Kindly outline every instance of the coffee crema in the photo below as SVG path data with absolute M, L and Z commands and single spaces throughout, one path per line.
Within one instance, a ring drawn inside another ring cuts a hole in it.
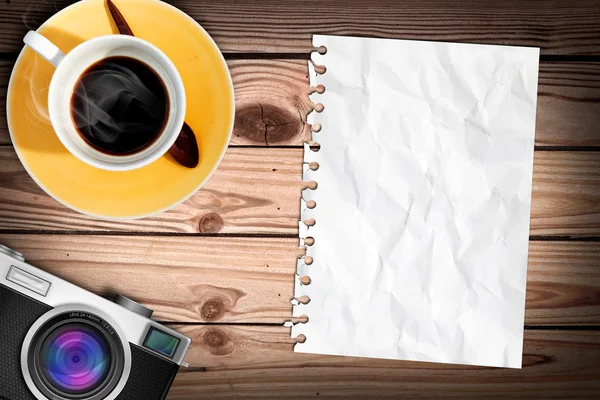
M 136 59 L 124 56 L 117 56 L 101 60 L 90 66 L 79 78 L 75 86 L 71 100 L 71 116 L 77 131 L 90 146 L 99 151 L 111 155 L 122 156 L 134 154 L 147 148 L 162 134 L 168 118 L 169 100 L 166 88 L 160 77 L 151 67 Z

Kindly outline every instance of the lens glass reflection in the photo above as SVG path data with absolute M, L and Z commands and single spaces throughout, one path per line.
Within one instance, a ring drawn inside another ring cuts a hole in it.
M 111 354 L 109 346 L 105 337 L 98 329 L 90 325 L 82 323 L 67 323 L 57 328 L 47 336 L 42 344 L 40 354 L 40 366 L 42 372 L 50 384 L 60 391 L 71 394 L 79 394 L 88 393 L 99 387 L 106 379 L 109 373 L 111 364 Z

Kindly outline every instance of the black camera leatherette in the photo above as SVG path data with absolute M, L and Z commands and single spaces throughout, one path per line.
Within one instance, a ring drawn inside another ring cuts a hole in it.
M 128 383 L 116 400 L 161 400 L 165 399 L 172 382 L 179 368 L 177 364 L 162 359 L 135 345 L 131 345 L 132 361 L 132 368 Z
M 31 325 L 40 317 L 52 308 L 14 291 L 0 284 L 0 400 L 36 400 L 27 387 L 21 373 L 20 356 L 23 341 Z M 158 357 L 135 345 L 130 345 L 132 357 L 132 368 L 127 384 L 116 400 L 164 400 L 178 369 L 178 365 Z
M 21 372 L 20 355 L 23 341 L 30 327 L 38 318 L 52 308 L 16 292 L 0 284 L 0 400 L 36 400 L 27 387 Z

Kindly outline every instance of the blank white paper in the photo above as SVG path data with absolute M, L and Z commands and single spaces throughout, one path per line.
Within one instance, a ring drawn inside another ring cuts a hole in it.
M 310 296 L 310 303 L 294 305 L 294 316 L 308 315 L 308 322 L 293 325 L 292 336 L 304 335 L 307 341 L 294 347 L 296 352 L 521 368 L 537 88 L 539 49 L 533 48 L 329 36 L 315 35 L 312 44 L 327 47 L 327 54 L 313 54 L 313 63 L 327 67 L 322 76 L 309 64 L 311 86 L 324 85 L 325 93 L 311 95 L 312 102 L 324 104 L 324 111 L 310 113 L 309 123 L 322 125 L 321 132 L 313 134 L 313 141 L 321 144 L 319 153 L 306 148 L 304 180 L 318 182 L 317 189 L 303 191 L 302 220 L 314 219 L 317 223 L 309 228 L 301 224 L 300 238 L 314 237 L 314 244 L 306 249 L 313 262 L 310 266 L 299 260 L 298 277 L 310 276 L 310 284 L 296 283 L 295 297 Z M 310 161 L 320 164 L 315 172 L 309 168 Z M 309 200 L 317 202 L 313 210 L 305 205 Z

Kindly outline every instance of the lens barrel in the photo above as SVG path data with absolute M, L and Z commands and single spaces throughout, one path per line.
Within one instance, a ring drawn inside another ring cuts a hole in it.
M 123 373 L 124 361 L 123 345 L 116 332 L 108 322 L 93 313 L 75 311 L 58 315 L 45 322 L 36 332 L 29 346 L 28 359 L 29 372 L 36 387 L 49 399 L 96 400 L 103 399 L 115 389 Z

